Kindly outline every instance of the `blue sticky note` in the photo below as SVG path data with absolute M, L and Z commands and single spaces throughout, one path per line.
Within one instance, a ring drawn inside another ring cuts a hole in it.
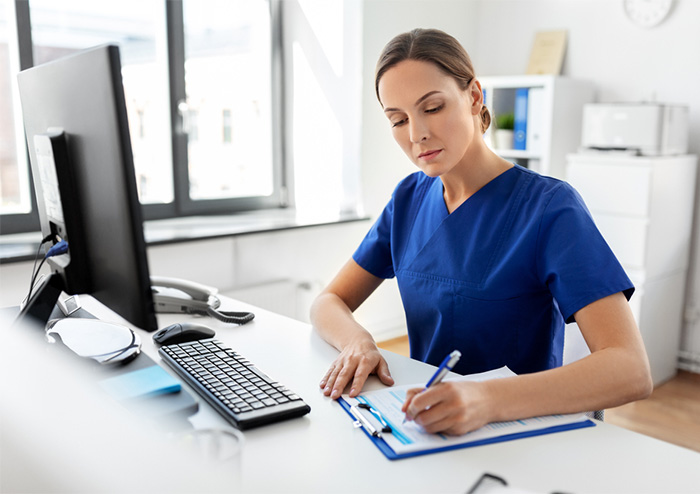
M 181 391 L 181 386 L 179 382 L 158 365 L 148 367 L 106 379 L 101 381 L 100 384 L 111 396 L 118 400 L 147 397 L 163 394 L 174 393 Z

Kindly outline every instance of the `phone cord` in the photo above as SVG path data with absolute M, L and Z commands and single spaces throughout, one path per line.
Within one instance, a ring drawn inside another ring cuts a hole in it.
M 208 315 L 226 323 L 230 323 L 242 325 L 247 323 L 253 320 L 255 316 L 254 313 L 248 312 L 219 311 L 209 306 L 206 311 L 197 311 L 203 314 Z

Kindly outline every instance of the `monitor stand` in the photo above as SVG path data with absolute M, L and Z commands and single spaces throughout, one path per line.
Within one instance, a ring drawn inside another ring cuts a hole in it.
M 186 419 L 198 411 L 198 403 L 184 387 L 179 392 L 145 397 L 141 399 L 123 402 L 124 407 L 139 416 L 162 423 L 164 427 L 175 430 L 179 428 L 188 428 L 192 426 Z M 53 273 L 42 280 L 27 303 L 13 322 L 13 327 L 20 326 L 33 326 L 44 332 L 49 320 L 53 317 L 66 317 L 57 305 L 60 296 L 63 291 L 64 283 L 62 276 L 57 273 Z M 123 364 L 107 365 L 102 366 L 92 365 L 89 373 L 98 384 L 100 380 L 136 371 L 159 364 L 142 351 L 133 359 Z M 67 317 L 86 318 L 96 318 L 84 309 L 80 308 L 72 313 Z
M 64 288 L 64 284 L 62 276 L 56 273 L 52 273 L 41 281 L 39 287 L 33 290 L 33 293 L 14 321 L 13 325 L 22 324 L 29 324 L 37 326 L 43 330 L 49 320 L 59 298 Z

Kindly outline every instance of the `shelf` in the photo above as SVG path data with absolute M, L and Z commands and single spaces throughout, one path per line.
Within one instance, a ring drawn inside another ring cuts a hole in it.
M 493 150 L 506 160 L 518 160 L 518 163 L 544 175 L 563 178 L 565 173 L 566 154 L 575 152 L 580 147 L 583 106 L 593 101 L 593 85 L 588 81 L 553 75 L 524 75 L 520 76 L 493 76 L 480 78 L 486 104 L 491 113 L 492 125 L 484 137 L 493 149 L 494 137 L 491 133 L 499 116 L 508 113 L 513 113 L 516 121 L 516 137 L 520 143 L 525 143 L 525 150 L 497 149 Z M 525 89 L 524 94 L 518 89 Z
M 500 89 L 511 89 L 529 87 L 543 87 L 553 85 L 559 76 L 549 75 L 517 75 L 515 76 L 493 76 L 481 77 L 478 79 L 483 87 L 488 87 Z
M 536 153 L 525 150 L 501 149 L 493 149 L 494 152 L 500 156 L 507 159 L 511 158 L 514 159 L 541 159 L 541 153 Z

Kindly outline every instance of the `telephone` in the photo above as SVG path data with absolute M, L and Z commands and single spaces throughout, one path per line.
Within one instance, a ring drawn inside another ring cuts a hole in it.
M 253 313 L 247 312 L 231 312 L 218 310 L 221 302 L 217 295 L 217 289 L 209 286 L 186 280 L 175 278 L 152 276 L 151 281 L 155 310 L 161 313 L 181 313 L 207 315 L 211 316 L 223 322 L 237 324 L 244 324 L 250 321 L 255 317 Z

